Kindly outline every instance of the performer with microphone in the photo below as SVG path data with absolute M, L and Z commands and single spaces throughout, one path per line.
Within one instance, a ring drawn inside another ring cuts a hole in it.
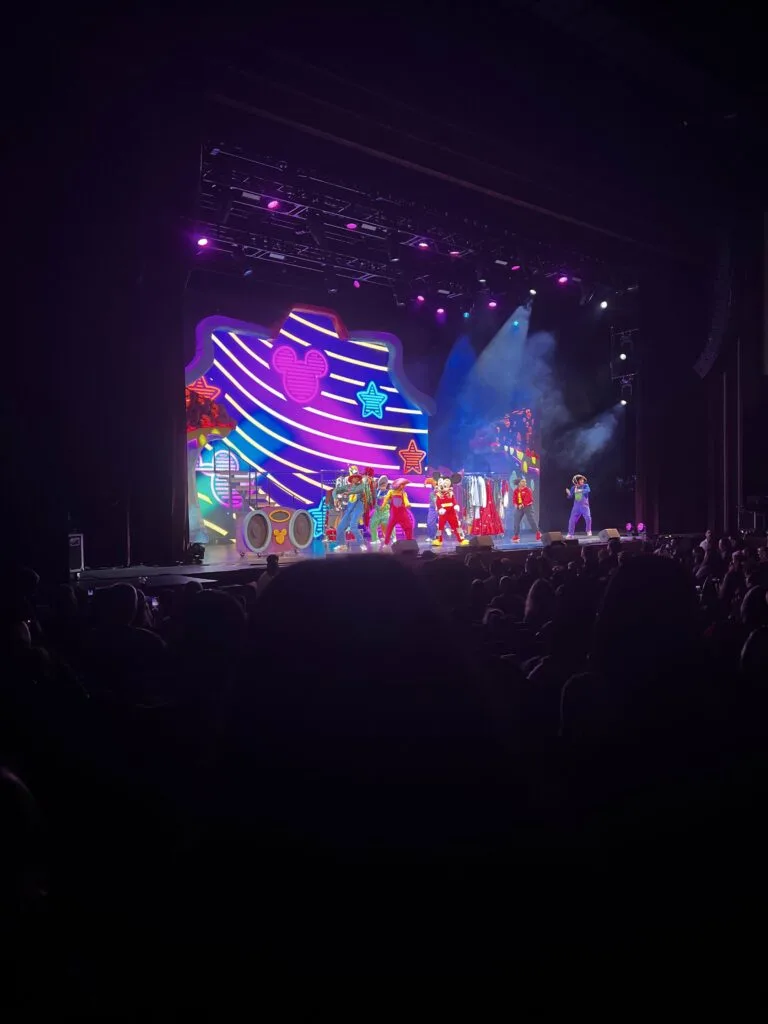
M 590 489 L 586 477 L 582 474 L 576 474 L 572 479 L 572 486 L 566 489 L 566 497 L 574 499 L 566 535 L 568 539 L 573 537 L 578 520 L 583 517 L 586 529 L 586 537 L 592 537 L 592 522 L 589 499 Z

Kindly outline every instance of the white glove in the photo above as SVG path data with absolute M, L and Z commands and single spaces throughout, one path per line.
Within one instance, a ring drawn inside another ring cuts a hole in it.
M 446 514 L 446 508 L 444 507 L 440 507 L 438 511 L 438 516 L 442 516 Z

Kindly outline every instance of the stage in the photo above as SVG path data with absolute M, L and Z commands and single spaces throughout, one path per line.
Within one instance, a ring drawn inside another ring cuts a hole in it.
M 128 582 L 146 591 L 182 586 L 193 579 L 210 586 L 248 582 L 258 577 L 266 565 L 266 557 L 249 554 L 241 557 L 234 546 L 216 544 L 206 548 L 203 564 L 159 566 L 138 565 L 134 566 L 88 569 L 79 574 L 78 585 L 88 589 L 96 589 L 119 582 Z M 426 552 L 432 552 L 437 557 L 464 557 L 475 553 L 487 560 L 500 554 L 521 565 L 531 552 L 547 550 L 556 561 L 571 561 L 584 546 L 600 548 L 608 545 L 597 536 L 589 538 L 581 536 L 565 543 L 547 547 L 541 542 L 525 538 L 515 544 L 507 537 L 496 538 L 492 547 L 469 545 L 462 548 L 450 542 L 439 548 L 433 547 L 429 541 L 418 542 L 419 556 Z M 287 554 L 280 556 L 280 564 L 286 566 L 312 558 L 360 557 L 361 551 L 337 552 L 330 550 L 320 544 L 309 554 Z M 621 536 L 622 545 L 633 546 L 642 543 L 636 537 Z M 389 551 L 384 551 L 388 557 L 402 557 Z

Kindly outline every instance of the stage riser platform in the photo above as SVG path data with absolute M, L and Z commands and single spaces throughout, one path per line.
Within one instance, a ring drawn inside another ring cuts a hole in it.
M 95 589 L 119 582 L 128 582 L 147 593 L 170 587 L 182 587 L 194 579 L 206 586 L 247 584 L 258 578 L 266 565 L 266 559 L 255 555 L 242 558 L 235 551 L 222 547 L 208 548 L 203 565 L 118 567 L 84 571 L 77 582 L 81 588 Z M 487 566 L 497 557 L 509 558 L 515 568 L 521 570 L 530 553 L 545 550 L 554 561 L 566 563 L 580 557 L 580 548 L 586 545 L 599 549 L 608 546 L 596 538 L 545 548 L 536 541 L 515 543 L 503 542 L 493 548 L 461 547 L 446 544 L 444 548 L 437 549 L 426 543 L 419 544 L 420 552 L 433 550 L 438 558 L 465 558 L 469 555 L 478 555 Z M 317 556 L 295 555 L 291 553 L 281 557 L 280 564 L 286 566 Z M 326 554 L 328 558 L 367 557 L 360 552 Z M 630 538 L 622 538 L 622 545 L 628 548 L 640 547 L 643 542 Z M 411 560 L 415 555 L 394 555 L 388 552 L 379 557 L 401 557 Z M 230 557 L 215 559 L 215 553 L 223 552 Z

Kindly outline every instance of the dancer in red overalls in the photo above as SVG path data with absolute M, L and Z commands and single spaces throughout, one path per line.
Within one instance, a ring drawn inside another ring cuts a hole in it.
M 408 482 L 405 477 L 399 477 L 394 483 L 381 502 L 381 508 L 389 507 L 389 519 L 385 530 L 384 545 L 389 545 L 392 533 L 397 525 L 401 528 L 407 540 L 411 540 L 413 536 L 413 521 L 408 510 L 410 503 L 405 490 Z

